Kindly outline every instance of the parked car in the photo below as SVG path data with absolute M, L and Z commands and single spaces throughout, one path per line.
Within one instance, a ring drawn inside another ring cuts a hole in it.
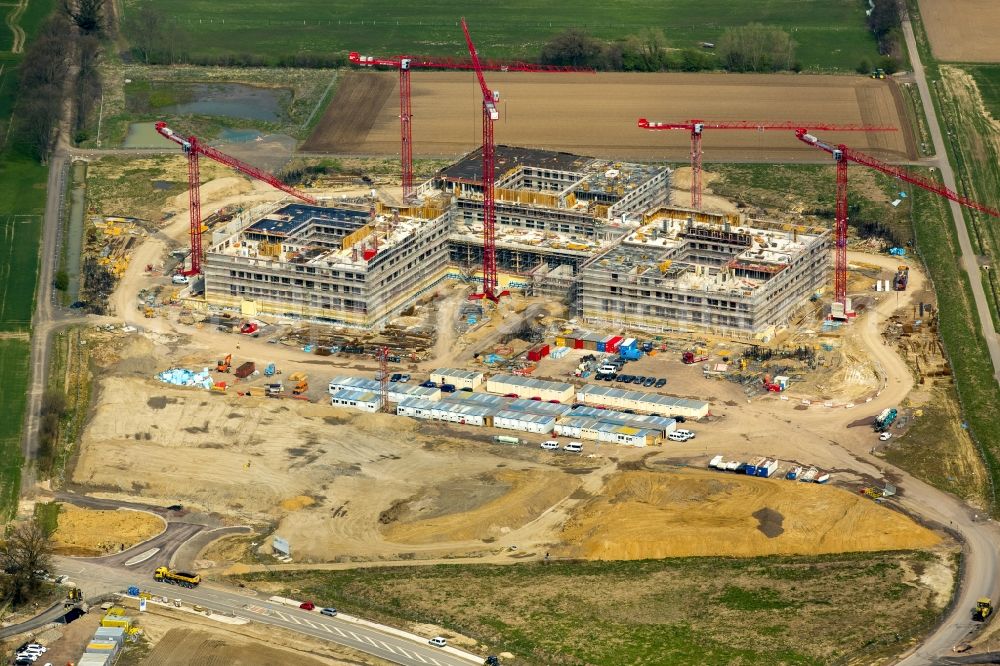
M 563 447 L 563 451 L 577 453 L 583 452 L 582 451 L 583 446 L 581 442 L 570 442 Z
M 551 399 L 553 400 L 549 400 L 548 403 L 553 404 L 561 404 L 561 402 L 560 401 L 556 399 Z
M 542 398 L 539 396 L 534 396 L 530 398 L 530 400 L 535 401 L 542 401 Z
M 635 376 L 632 380 L 633 385 L 634 384 L 641 384 L 645 381 L 645 377 L 640 375 L 639 376 Z
M 647 387 L 652 387 L 654 386 L 656 382 L 656 378 L 651 376 L 652 377 L 647 377 L 643 383 L 643 386 L 649 388 Z
M 474 389 L 469 387 L 464 387 L 460 389 L 460 391 L 465 392 L 470 392 L 468 393 L 474 392 Z
M 667 438 L 672 441 L 681 442 L 686 442 L 688 438 L 686 436 L 682 435 L 675 431 L 668 433 Z
M 395 383 L 400 381 L 402 376 L 401 373 L 395 373 L 390 376 L 390 377 L 389 381 Z
M 456 389 L 455 385 L 451 384 L 443 383 L 440 387 L 441 393 L 455 393 Z
M 889 440 L 892 436 L 892 433 L 888 432 L 884 432 L 879 435 L 879 440 L 881 441 L 885 441 Z
M 673 432 L 685 437 L 687 439 L 695 439 L 695 433 L 689 430 L 683 429 L 678 429 Z
M 172 276 L 172 284 L 189 284 L 189 279 L 187 276 L 180 274 L 176 274 Z
M 519 398 L 519 395 L 515 393 L 508 393 L 503 396 L 503 397 L 516 399 Z
M 320 610 L 320 614 L 328 616 L 333 617 L 337 616 L 337 610 L 334 608 L 325 607 Z
M 686 417 L 682 415 L 672 415 L 670 418 L 674 419 L 677 423 L 683 423 L 686 421 Z
M 546 450 L 556 450 L 560 447 L 558 441 L 554 440 L 546 440 L 541 443 L 540 448 Z
M 403 373 L 402 373 L 399 380 L 398 379 L 399 383 L 406 383 L 411 379 L 411 375 Z
M 306 601 L 300 604 L 299 608 L 303 610 L 311 611 L 315 610 L 316 607 L 313 601 Z
M 667 382 L 668 381 L 664 378 L 660 378 L 656 380 L 655 384 L 655 388 L 660 388 L 664 386 Z
M 437 384 L 435 382 L 431 381 L 428 380 L 420 384 L 421 387 L 432 388 L 437 388 Z
M 428 641 L 429 644 L 436 647 L 444 647 L 448 644 L 445 638 L 437 636 Z
M 625 409 L 621 410 L 623 414 L 624 413 L 629 414 L 634 414 L 636 413 L 635 410 L 628 408 L 630 409 Z

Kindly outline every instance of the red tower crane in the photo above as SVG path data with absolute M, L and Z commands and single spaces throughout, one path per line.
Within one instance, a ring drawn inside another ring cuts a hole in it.
M 166 122 L 156 122 L 155 128 L 158 133 L 181 146 L 188 159 L 191 263 L 191 268 L 183 272 L 184 275 L 196 275 L 201 273 L 202 246 L 201 237 L 200 175 L 199 156 L 203 155 L 218 162 L 231 167 L 244 174 L 267 183 L 309 204 L 318 204 L 315 199 L 287 185 L 272 175 L 202 143 L 194 136 L 184 137 L 167 127 Z
M 361 55 L 357 52 L 350 52 L 349 57 L 350 62 L 356 65 L 366 67 L 386 67 L 398 70 L 399 77 L 401 151 L 401 177 L 404 200 L 411 200 L 413 195 L 412 138 L 411 87 L 410 74 L 412 69 L 432 69 L 473 70 L 476 66 L 472 60 L 434 57 L 401 55 L 384 58 Z M 592 68 L 541 65 L 517 61 L 507 62 L 488 60 L 479 62 L 479 67 L 484 71 L 519 72 L 594 72 Z
M 638 128 L 650 130 L 684 130 L 690 132 L 691 146 L 691 207 L 697 210 L 701 210 L 702 200 L 702 134 L 705 129 L 732 130 L 753 130 L 757 131 L 776 130 L 790 130 L 795 131 L 805 127 L 826 131 L 860 131 L 864 132 L 895 131 L 893 127 L 878 127 L 858 125 L 807 124 L 789 121 L 779 122 L 728 121 L 714 122 L 699 120 L 691 120 L 680 123 L 665 123 L 653 122 L 641 117 L 638 121 Z
M 796 131 L 796 137 L 805 143 L 830 153 L 836 161 L 836 176 L 837 180 L 835 226 L 836 250 L 835 259 L 835 302 L 842 307 L 844 316 L 851 316 L 847 303 L 847 261 L 846 254 L 848 230 L 847 165 L 851 162 L 869 167 L 956 202 L 967 207 L 995 217 L 1000 217 L 1000 212 L 961 195 L 941 184 L 909 172 L 899 167 L 884 163 L 866 154 L 853 150 L 842 144 L 834 146 L 801 129 Z

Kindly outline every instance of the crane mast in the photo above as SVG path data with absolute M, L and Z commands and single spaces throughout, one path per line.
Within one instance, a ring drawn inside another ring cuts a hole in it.
M 188 168 L 191 264 L 190 269 L 181 272 L 185 275 L 197 275 L 201 273 L 202 246 L 201 230 L 200 177 L 199 155 L 203 155 L 255 179 L 260 180 L 305 202 L 314 205 L 318 203 L 315 199 L 284 183 L 271 174 L 211 147 L 200 143 L 196 136 L 184 137 L 168 127 L 165 122 L 160 121 L 155 124 L 156 131 L 169 140 L 180 145 L 188 160 Z
M 362 55 L 358 52 L 351 52 L 348 59 L 352 64 L 362 67 L 385 67 L 398 70 L 400 103 L 401 167 L 401 181 L 404 200 L 411 201 L 414 196 L 412 157 L 412 116 L 411 93 L 411 71 L 415 69 L 471 70 L 478 68 L 483 71 L 548 73 L 578 72 L 593 73 L 594 69 L 565 66 L 541 65 L 519 61 L 478 60 L 478 65 L 470 59 L 401 55 L 386 58 Z
M 803 129 L 798 129 L 795 134 L 800 141 L 829 153 L 835 159 L 837 184 L 836 197 L 835 230 L 836 234 L 835 247 L 835 302 L 839 309 L 838 315 L 846 317 L 853 316 L 847 300 L 847 267 L 846 252 L 848 233 L 848 163 L 853 162 L 876 170 L 956 202 L 966 207 L 996 217 L 1000 217 L 1000 212 L 959 194 L 945 186 L 896 166 L 885 163 L 869 155 L 849 148 L 844 144 L 835 145 L 825 142 Z
M 495 156 L 494 123 L 499 117 L 496 104 L 499 100 L 499 93 L 490 89 L 485 80 L 477 51 L 471 37 L 464 16 L 461 24 L 482 94 L 482 170 L 484 239 L 483 258 L 483 291 L 475 297 L 496 301 L 507 292 L 496 294 L 498 282 L 496 258 L 495 229 L 495 200 L 494 196 L 495 168 L 494 160 Z
M 861 131 L 865 132 L 886 131 L 896 131 L 891 127 L 877 127 L 851 124 L 835 125 L 820 123 L 806 124 L 794 121 L 712 121 L 694 120 L 678 123 L 668 123 L 654 122 L 641 117 L 638 121 L 638 128 L 654 131 L 663 130 L 684 130 L 690 132 L 691 148 L 690 152 L 691 176 L 691 207 L 700 211 L 702 207 L 702 136 L 705 129 L 766 131 L 773 130 L 805 131 L 802 127 L 808 127 L 819 130 L 832 131 Z

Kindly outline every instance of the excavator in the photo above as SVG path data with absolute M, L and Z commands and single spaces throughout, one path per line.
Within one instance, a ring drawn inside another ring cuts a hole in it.
M 991 599 L 987 597 L 982 597 L 977 600 L 976 606 L 972 611 L 972 618 L 974 621 L 985 622 L 992 614 L 993 609 Z
M 216 371 L 221 373 L 230 372 L 232 359 L 232 354 L 228 354 L 225 358 L 217 362 L 217 369 Z

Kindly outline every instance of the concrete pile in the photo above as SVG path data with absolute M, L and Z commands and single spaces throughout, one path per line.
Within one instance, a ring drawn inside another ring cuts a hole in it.
M 163 382 L 177 386 L 199 386 L 207 390 L 211 388 L 214 383 L 209 374 L 209 369 L 205 368 L 200 372 L 196 372 L 181 368 L 172 368 L 156 374 L 157 379 Z

